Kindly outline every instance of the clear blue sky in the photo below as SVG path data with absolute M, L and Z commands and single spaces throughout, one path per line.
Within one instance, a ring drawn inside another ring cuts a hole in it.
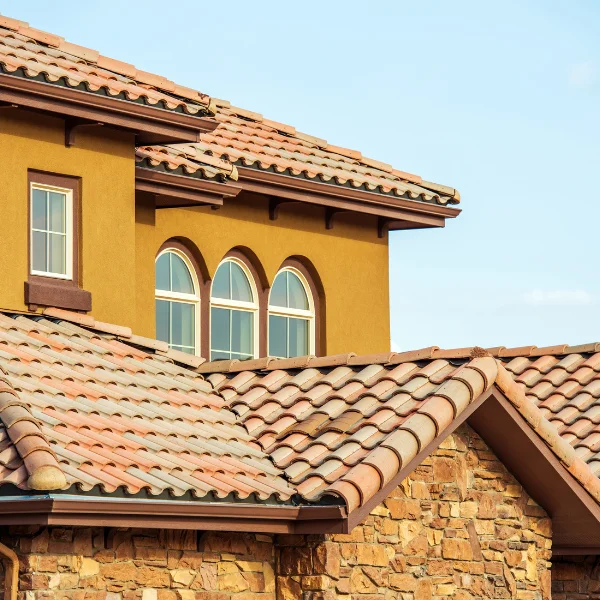
M 0 1 L 0 12 L 137 66 L 313 134 L 434 181 L 455 187 L 461 192 L 463 213 L 443 230 L 396 232 L 390 235 L 392 338 L 396 349 L 438 346 L 551 344 L 600 341 L 599 299 L 600 143 L 600 3 L 591 0 L 574 2 L 536 1 L 473 2 L 453 1 L 309 1 L 147 2 Z

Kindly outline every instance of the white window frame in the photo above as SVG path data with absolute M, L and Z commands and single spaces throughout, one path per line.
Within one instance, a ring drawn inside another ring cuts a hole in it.
M 271 290 L 269 293 L 269 298 L 267 324 L 267 354 L 271 357 L 269 345 L 270 344 L 269 317 L 271 315 L 296 318 L 302 318 L 308 321 L 309 337 L 308 351 L 310 355 L 314 355 L 316 350 L 315 308 L 314 301 L 311 288 L 305 276 L 299 270 L 292 267 L 284 267 L 278 271 L 273 281 L 281 274 L 287 271 L 297 276 L 304 288 L 308 300 L 309 310 L 288 308 L 284 307 L 271 305 L 270 301 L 271 297 Z M 286 347 L 287 349 L 289 340 L 286 340 Z
M 161 290 L 157 289 L 155 283 L 155 301 L 159 300 L 171 302 L 176 302 L 194 305 L 194 321 L 195 325 L 194 338 L 194 355 L 199 356 L 201 339 L 200 332 L 201 325 L 200 320 L 201 308 L 200 287 L 196 271 L 193 265 L 186 254 L 175 248 L 167 247 L 158 254 L 155 260 L 155 274 L 156 272 L 156 264 L 161 256 L 170 253 L 174 254 L 182 259 L 190 274 L 195 293 L 191 294 Z M 169 338 L 172 334 L 169 330 Z
M 246 276 L 250 286 L 253 302 L 248 302 L 212 297 L 212 288 L 214 281 L 214 277 L 211 283 L 211 291 L 209 313 L 209 360 L 212 360 L 213 347 L 212 346 L 212 307 L 218 308 L 240 310 L 250 312 L 254 315 L 252 319 L 253 327 L 252 354 L 251 359 L 256 358 L 259 353 L 259 315 L 258 290 L 253 276 L 246 264 L 242 261 L 234 257 L 228 257 L 220 262 L 215 272 L 215 276 L 220 267 L 227 262 L 233 263 L 239 266 Z M 213 349 L 216 352 L 226 352 L 226 350 Z M 231 330 L 230 332 L 230 347 L 231 345 Z
M 73 280 L 73 264 L 74 260 L 73 251 L 74 236 L 73 229 L 73 190 L 69 188 L 65 188 L 33 182 L 31 182 L 30 187 L 29 219 L 30 223 L 30 229 L 29 233 L 30 239 L 30 263 L 29 267 L 31 275 L 50 278 L 68 280 Z M 66 230 L 65 261 L 66 273 L 56 273 L 49 271 L 41 271 L 33 269 L 33 232 L 45 232 L 49 238 L 50 231 L 37 229 L 33 228 L 33 190 L 35 189 L 50 192 L 57 192 L 65 195 L 65 224 Z

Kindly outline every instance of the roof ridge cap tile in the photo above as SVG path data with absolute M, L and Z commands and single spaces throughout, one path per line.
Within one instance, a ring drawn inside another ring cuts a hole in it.
M 533 429 L 543 440 L 554 454 L 566 467 L 569 471 L 598 503 L 600 503 L 600 481 L 593 473 L 587 463 L 577 456 L 576 450 L 561 436 L 555 426 L 546 419 L 542 411 L 526 396 L 523 386 L 517 383 L 509 372 L 498 360 L 498 374 L 496 380 L 496 384 L 506 397 Z
M 14 445 L 17 452 L 22 459 L 28 475 L 27 486 L 31 489 L 43 491 L 62 489 L 67 486 L 66 477 L 45 435 L 42 431 L 38 422 L 32 414 L 28 405 L 20 399 L 17 393 L 5 378 L 0 378 L 0 420 L 4 423 L 7 433 Z M 3 413 L 11 407 L 20 408 L 26 415 L 6 423 Z M 23 428 L 18 424 L 23 422 L 32 423 L 36 429 L 35 433 L 26 433 Z M 33 437 L 37 443 L 31 443 Z

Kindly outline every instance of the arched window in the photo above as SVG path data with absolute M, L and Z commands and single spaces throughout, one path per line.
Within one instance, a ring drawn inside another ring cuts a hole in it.
M 269 305 L 268 340 L 269 347 L 268 354 L 275 357 L 286 358 L 315 354 L 315 316 L 314 303 L 308 283 L 300 272 L 295 269 L 286 267 L 277 274 L 270 292 Z
M 254 358 L 257 352 L 257 322 L 258 312 L 257 293 L 254 282 L 249 270 L 242 262 L 232 258 L 227 258 L 219 265 L 212 283 L 211 294 L 211 325 L 210 348 L 211 360 L 228 359 L 235 359 L 244 360 Z
M 199 349 L 199 318 L 200 308 L 199 285 L 194 270 L 188 257 L 180 251 L 171 248 L 161 252 L 156 261 L 156 333 L 157 339 L 168 343 L 171 348 L 191 354 L 197 354 Z

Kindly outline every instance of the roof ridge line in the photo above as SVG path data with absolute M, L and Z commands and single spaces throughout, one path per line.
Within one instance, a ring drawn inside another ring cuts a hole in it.
M 588 465 L 577 455 L 574 447 L 561 437 L 557 429 L 544 415 L 540 408 L 528 399 L 522 386 L 516 382 L 500 360 L 496 359 L 498 366 L 498 372 L 495 383 L 510 402 L 566 468 L 569 472 L 586 490 L 596 501 L 600 504 L 600 481 L 593 473 Z
M 30 489 L 45 491 L 64 489 L 67 485 L 66 477 L 45 435 L 42 431 L 38 422 L 32 414 L 27 403 L 23 402 L 7 379 L 0 377 L 0 420 L 4 424 L 6 431 L 23 463 L 29 477 L 27 483 Z

